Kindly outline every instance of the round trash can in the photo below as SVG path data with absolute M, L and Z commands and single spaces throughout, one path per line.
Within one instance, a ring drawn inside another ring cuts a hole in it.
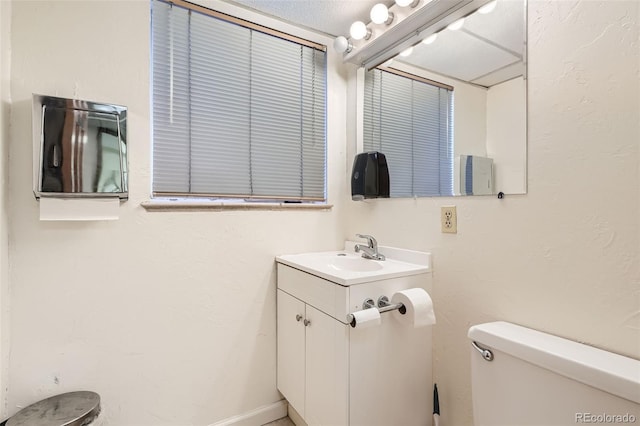
M 61 394 L 42 400 L 24 408 L 7 420 L 6 426 L 91 426 L 96 425 L 97 419 L 100 412 L 100 397 L 97 393 L 88 391 L 80 391 Z

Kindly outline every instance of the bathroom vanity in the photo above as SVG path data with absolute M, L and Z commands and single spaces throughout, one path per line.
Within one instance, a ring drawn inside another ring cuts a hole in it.
M 369 327 L 351 326 L 347 318 L 350 313 L 362 310 L 365 299 L 391 298 L 398 291 L 419 287 L 429 292 L 431 285 L 430 254 L 380 246 L 387 260 L 381 261 L 366 259 L 353 252 L 354 243 L 347 242 L 345 251 L 277 256 L 277 388 L 309 426 L 317 425 L 346 426 L 430 425 L 432 409 L 431 326 L 412 328 L 398 319 L 399 311 L 381 313 L 381 324 Z

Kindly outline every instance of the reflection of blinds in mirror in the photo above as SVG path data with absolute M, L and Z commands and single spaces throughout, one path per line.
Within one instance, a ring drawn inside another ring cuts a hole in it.
M 320 50 L 198 12 L 154 0 L 152 7 L 153 71 L 153 190 L 156 195 L 172 194 L 199 196 L 307 200 L 325 200 L 325 95 L 326 54 Z
M 378 69 L 374 69 L 365 73 L 364 106 L 364 151 L 376 150 L 386 154 L 390 176 L 390 197 L 435 196 L 449 196 L 453 194 L 453 91 L 447 88 L 434 85 Z

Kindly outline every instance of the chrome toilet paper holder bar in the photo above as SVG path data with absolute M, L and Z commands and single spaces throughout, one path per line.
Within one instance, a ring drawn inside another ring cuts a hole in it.
M 377 309 L 381 313 L 393 311 L 398 310 L 400 314 L 404 315 L 406 312 L 406 307 L 401 303 L 390 303 L 388 296 L 379 296 L 377 304 L 377 308 L 373 299 L 369 298 L 365 299 L 362 304 L 363 310 L 370 309 Z M 347 314 L 347 321 L 352 327 L 356 328 L 356 320 L 353 313 Z
M 380 296 L 378 300 L 378 309 L 380 313 L 388 312 L 389 311 L 398 310 L 400 314 L 404 315 L 406 312 L 406 307 L 401 303 L 390 303 L 388 296 Z

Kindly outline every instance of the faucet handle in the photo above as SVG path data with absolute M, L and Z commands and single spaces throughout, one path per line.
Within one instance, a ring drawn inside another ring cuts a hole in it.
M 377 247 L 377 242 L 375 238 L 373 236 L 364 234 L 356 234 L 357 237 L 360 238 L 366 239 L 368 243 L 368 246 L 371 248 Z

